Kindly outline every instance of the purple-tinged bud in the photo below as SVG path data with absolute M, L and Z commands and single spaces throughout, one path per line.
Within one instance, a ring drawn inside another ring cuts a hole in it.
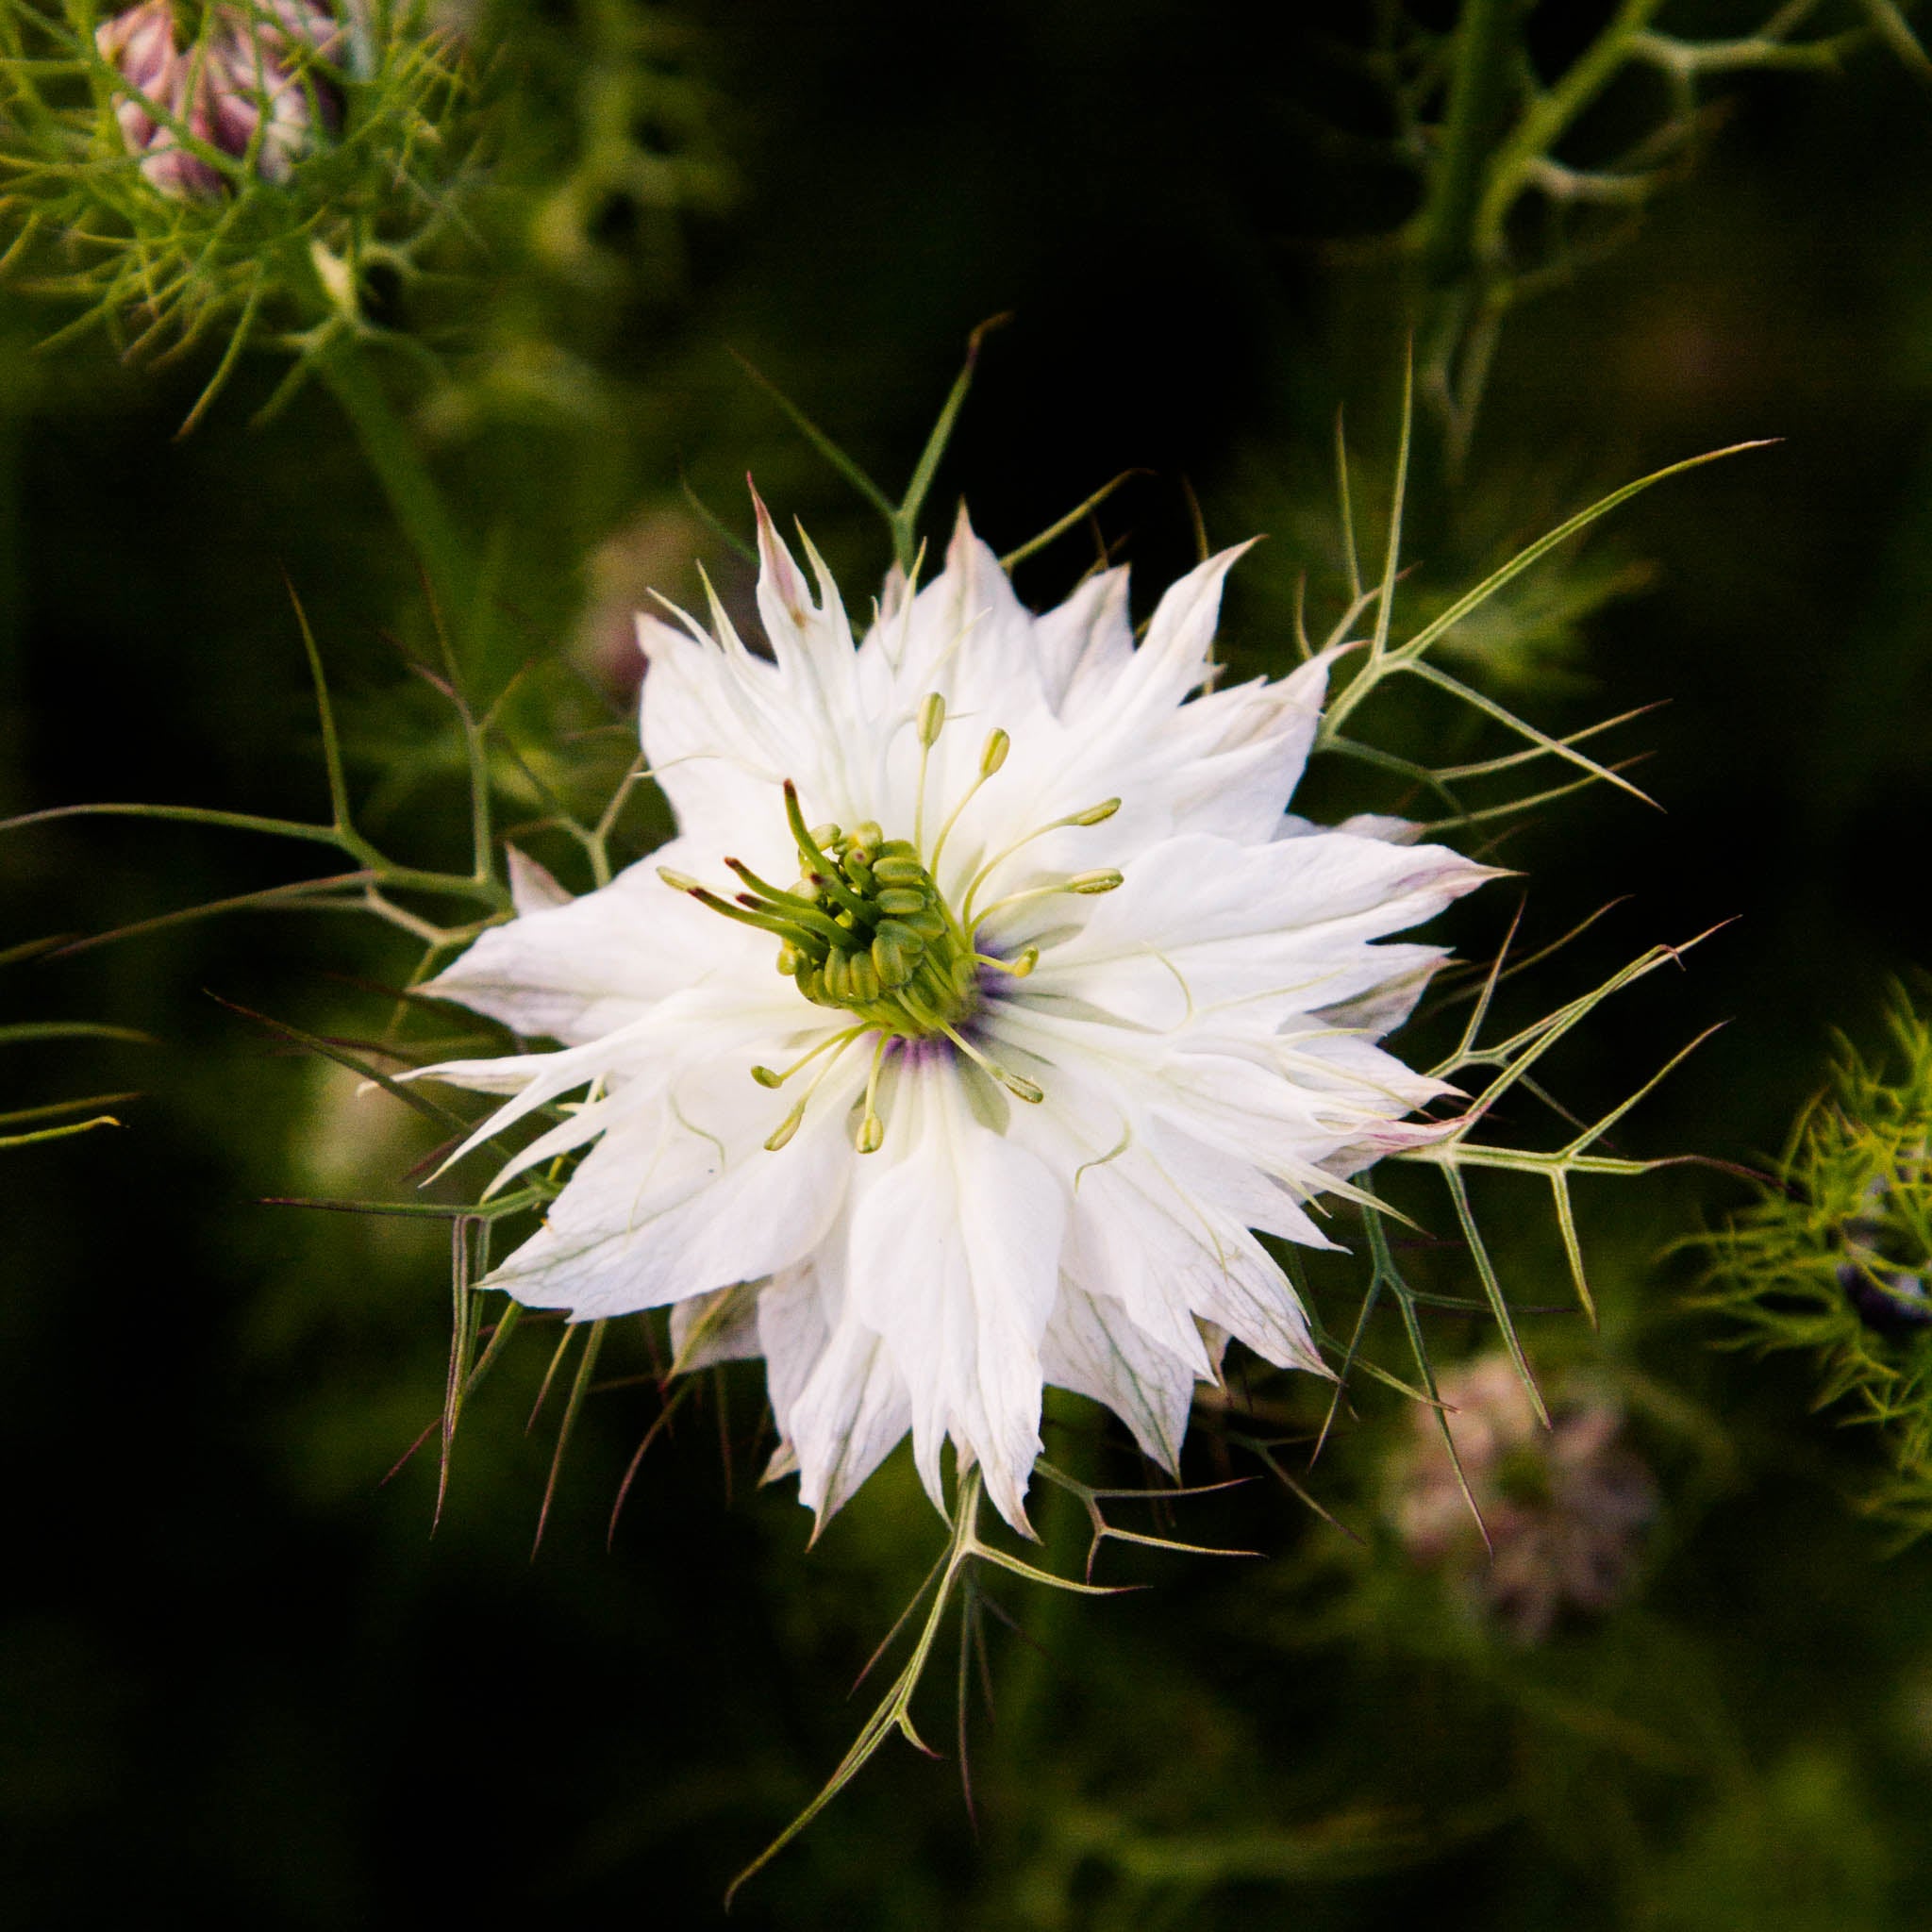
M 267 181 L 286 183 L 296 162 L 314 148 L 317 110 L 327 127 L 339 120 L 338 99 L 325 78 L 301 72 L 298 44 L 267 16 L 265 7 L 252 15 L 238 8 L 221 8 L 207 58 L 208 93 L 215 145 L 240 159 L 252 156 L 256 172 Z M 299 45 L 314 45 L 312 9 L 291 8 L 286 10 L 299 16 L 306 29 Z M 329 22 L 328 46 L 341 42 L 341 29 Z
M 1412 1561 L 1440 1571 L 1465 1597 L 1523 1642 L 1547 1638 L 1564 1609 L 1601 1614 L 1628 1593 L 1657 1499 L 1650 1468 L 1622 1441 L 1623 1416 L 1602 1396 L 1555 1400 L 1552 1428 L 1541 1424 L 1510 1358 L 1498 1352 L 1443 1374 L 1437 1385 L 1470 1497 L 1465 1497 L 1436 1414 L 1420 1407 L 1412 1417 L 1410 1438 L 1393 1460 L 1391 1516 Z M 1471 1497 L 1480 1511 L 1490 1545 L 1470 1514 Z
M 325 67 L 340 64 L 347 55 L 349 36 L 341 15 L 320 0 L 245 0 L 213 9 L 205 41 L 191 49 L 180 48 L 173 0 L 147 0 L 103 25 L 95 36 L 98 49 L 145 98 L 210 146 L 239 160 L 250 160 L 259 177 L 281 184 L 316 143 L 318 125 L 330 131 L 341 122 L 341 96 Z M 175 197 L 217 195 L 226 184 L 217 167 L 182 149 L 176 128 L 158 120 L 140 100 L 117 95 L 114 108 L 124 140 L 152 186 Z
M 200 77 L 176 42 L 173 0 L 145 0 L 102 24 L 94 35 L 97 50 L 141 95 L 117 94 L 112 98 L 116 121 L 128 152 L 140 158 L 141 174 L 158 192 L 177 199 L 219 192 L 221 176 L 208 162 L 182 148 L 176 128 L 159 116 L 173 116 L 199 139 L 211 139 Z

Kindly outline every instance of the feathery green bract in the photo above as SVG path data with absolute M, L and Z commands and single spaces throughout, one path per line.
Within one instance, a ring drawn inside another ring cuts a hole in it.
M 296 77 L 313 129 L 282 180 L 265 178 L 262 131 L 241 156 L 223 151 L 163 103 L 138 92 L 96 45 L 96 32 L 117 10 L 101 0 L 23 0 L 0 10 L 0 260 L 20 283 L 71 312 L 56 339 L 103 327 L 129 358 L 174 356 L 218 343 L 213 371 L 183 428 L 197 423 L 252 341 L 274 340 L 297 358 L 292 382 L 347 345 L 385 334 L 371 316 L 370 276 L 419 277 L 444 235 L 461 225 L 475 135 L 466 61 L 455 41 L 433 27 L 426 0 L 376 0 L 343 16 L 355 24 L 337 60 L 306 56 Z M 156 187 L 118 127 L 114 108 L 134 98 L 210 183 L 200 192 L 172 193 Z M 188 59 L 207 63 L 217 9 L 206 8 L 185 42 Z M 231 10 L 274 30 L 268 8 L 239 0 Z
M 1801 1350 L 1813 1357 L 1819 1375 L 1816 1403 L 1851 1424 L 1875 1426 L 1886 1467 L 1867 1488 L 1866 1506 L 1910 1541 L 1932 1529 L 1932 1025 L 1901 989 L 1888 1012 L 1890 1052 L 1876 1062 L 1841 1041 L 1829 1087 L 1799 1117 L 1774 1180 L 1760 1184 L 1757 1199 L 1707 1242 L 1713 1259 L 1700 1303 L 1740 1324 L 1729 1344 L 1759 1351 Z

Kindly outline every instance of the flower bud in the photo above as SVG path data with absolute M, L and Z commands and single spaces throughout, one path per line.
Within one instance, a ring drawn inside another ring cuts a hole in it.
M 158 192 L 176 199 L 220 192 L 222 177 L 209 163 L 181 147 L 179 132 L 164 116 L 185 124 L 195 139 L 211 140 L 206 107 L 206 89 L 197 66 L 178 48 L 173 0 L 146 0 L 101 24 L 95 34 L 96 50 L 139 94 L 115 93 L 111 105 L 125 149 L 140 158 L 140 174 Z
M 331 131 L 341 121 L 341 101 L 334 83 L 315 63 L 341 64 L 348 51 L 348 31 L 339 11 L 318 0 L 242 0 L 212 9 L 204 40 L 185 51 L 179 44 L 173 0 L 145 0 L 99 27 L 95 46 L 142 96 L 115 95 L 114 111 L 124 142 L 140 158 L 142 176 L 162 193 L 177 198 L 216 196 L 228 183 L 209 160 L 182 148 L 179 129 L 234 159 L 249 161 L 261 179 L 286 182 L 297 161 L 316 146 L 319 127 Z
M 1546 1639 L 1565 1609 L 1602 1614 L 1630 1591 L 1657 1497 L 1649 1467 L 1622 1440 L 1623 1414 L 1609 1399 L 1579 1390 L 1557 1398 L 1549 1429 L 1539 1421 L 1511 1360 L 1498 1352 L 1444 1374 L 1437 1384 L 1460 1467 L 1451 1458 L 1437 1414 L 1419 1406 L 1407 1440 L 1393 1460 L 1391 1515 L 1412 1562 L 1441 1572 L 1465 1598 L 1521 1642 Z M 1471 1497 L 1480 1511 L 1489 1547 L 1469 1510 Z

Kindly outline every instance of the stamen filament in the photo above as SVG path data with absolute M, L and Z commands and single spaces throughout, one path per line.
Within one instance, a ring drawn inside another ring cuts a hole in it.
M 1035 1083 L 1010 1072 L 980 1051 L 936 1013 L 924 1009 L 902 991 L 900 1000 L 929 1028 L 944 1035 L 954 1045 L 1017 1097 L 1031 1104 L 1041 1104 L 1044 1097 L 1043 1090 Z
M 858 1153 L 867 1154 L 876 1151 L 883 1142 L 884 1125 L 875 1109 L 875 1097 L 884 1058 L 892 1041 L 892 1036 L 880 1032 L 869 1074 L 862 1115 L 855 1142 Z
M 974 922 L 974 903 L 977 893 L 993 871 L 1027 844 L 1056 830 L 1090 826 L 1102 823 L 1118 811 L 1122 800 L 1114 798 L 1036 827 L 987 860 L 974 875 L 967 888 L 961 918 L 962 924 L 971 931 Z
M 1025 901 L 1065 892 L 1082 895 L 1095 895 L 1117 889 L 1124 882 L 1120 872 L 1110 870 L 1074 874 L 1063 880 L 1016 892 L 992 903 L 978 914 L 979 921 L 990 919 L 1000 911 Z
M 837 1037 L 837 1048 L 810 1082 L 791 1110 L 763 1144 L 767 1151 L 779 1152 L 797 1132 L 811 1099 L 854 1040 L 869 1029 L 858 1026 Z
M 842 1045 L 865 1032 L 866 1028 L 861 1024 L 841 1033 L 828 1036 L 781 1073 L 756 1064 L 751 1070 L 752 1077 L 762 1087 L 776 1089 L 818 1057 L 835 1046 Z
M 1040 948 L 1028 945 L 1016 959 L 1010 961 L 991 955 L 975 952 L 973 957 L 975 963 L 1018 978 L 1029 976 L 1040 959 Z
M 991 775 L 982 770 L 968 788 L 943 824 L 926 861 L 928 871 L 936 876 L 941 856 L 949 835 L 960 817 Z
M 945 702 L 941 694 L 930 691 L 922 702 L 918 715 L 918 733 L 921 748 L 915 811 L 914 847 L 920 853 L 924 850 L 924 824 L 927 771 L 930 752 L 943 728 L 945 721 Z

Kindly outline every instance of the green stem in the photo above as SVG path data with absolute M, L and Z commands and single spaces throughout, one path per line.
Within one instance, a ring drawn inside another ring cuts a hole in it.
M 425 574 L 444 618 L 460 637 L 473 614 L 477 575 L 476 564 L 412 438 L 359 343 L 347 342 L 319 358 L 322 377 L 348 417 L 408 542 Z
M 1467 0 L 1457 30 L 1455 62 L 1444 130 L 1441 162 L 1422 217 L 1422 263 L 1428 281 L 1439 289 L 1463 279 L 1474 263 L 1475 222 L 1489 162 L 1500 129 L 1507 95 L 1507 58 L 1516 0 Z
M 1548 154 L 1572 124 L 1616 75 L 1629 58 L 1631 41 L 1647 27 L 1662 0 L 1623 0 L 1615 15 L 1588 48 L 1546 92 L 1538 97 L 1496 152 L 1474 221 L 1473 242 L 1478 258 L 1500 245 L 1505 222 L 1520 190 L 1524 171 L 1541 157 Z
M 1028 1641 L 1012 1644 L 1003 1665 L 997 1693 L 996 1747 L 1009 1767 L 1024 1768 L 1044 1749 L 1056 1705 L 1054 1677 L 1067 1646 L 1067 1627 L 1073 1613 L 1074 1592 L 1048 1589 L 1027 1603 L 1024 1623 Z M 1059 1484 L 1041 1480 L 1034 1483 L 1030 1502 L 1043 1547 L 1075 1551 L 1072 1568 L 1077 1575 L 1086 1515 L 1078 1500 Z M 1081 1427 L 1090 1420 L 1077 1400 L 1059 1389 L 1044 1391 L 1043 1420 Z M 1091 1460 L 1077 1434 L 1056 1444 L 1060 1462 L 1082 1465 Z M 1077 1473 L 1092 1476 L 1091 1468 Z

